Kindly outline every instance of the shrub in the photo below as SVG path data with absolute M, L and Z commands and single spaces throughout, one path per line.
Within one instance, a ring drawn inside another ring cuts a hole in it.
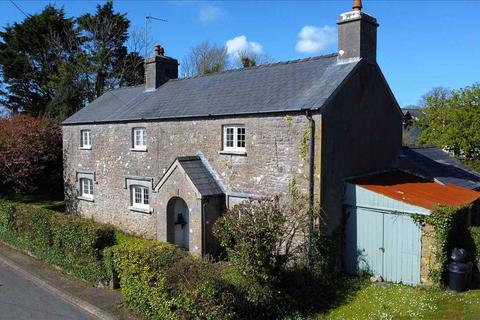
M 476 226 L 477 227 L 470 227 L 469 230 L 470 236 L 473 243 L 473 253 L 472 251 L 476 264 L 480 263 L 480 227 Z
M 262 313 L 262 318 L 275 318 L 286 312 L 285 301 L 289 298 L 291 286 L 283 281 L 295 273 L 307 273 L 311 275 L 310 279 L 319 279 L 319 274 L 326 271 L 336 258 L 332 243 L 328 237 L 319 235 L 318 223 L 314 226 L 312 234 L 312 247 L 309 251 L 309 234 L 310 218 L 318 222 L 320 218 L 320 210 L 316 205 L 312 213 L 309 208 L 308 201 L 304 196 L 299 195 L 296 188 L 292 188 L 292 194 L 283 201 L 277 197 L 248 201 L 236 206 L 231 209 L 214 224 L 214 234 L 225 249 L 229 260 L 242 276 L 241 286 L 247 299 L 258 313 Z M 318 282 L 311 282 L 310 286 L 317 286 Z
M 233 287 L 226 282 L 219 267 L 215 264 L 195 258 L 181 249 L 173 245 L 151 240 L 137 240 L 122 243 L 113 247 L 113 265 L 120 278 L 121 290 L 127 305 L 137 309 L 153 319 L 236 319 L 233 307 L 235 303 L 235 296 Z
M 294 192 L 292 196 L 283 201 L 278 197 L 247 201 L 228 210 L 215 224 L 213 228 L 214 234 L 225 249 L 229 260 L 245 275 L 253 276 L 260 281 L 269 281 L 273 279 L 286 267 L 307 256 L 308 248 L 308 238 L 310 218 L 318 221 L 321 211 L 317 208 L 310 212 L 307 199 Z M 314 228 L 315 233 L 318 228 Z
M 430 263 L 429 267 L 428 276 L 429 280 L 434 284 L 438 286 L 442 286 L 446 280 L 449 258 L 452 248 L 459 247 L 470 249 L 471 243 L 467 229 L 467 221 L 472 205 L 466 205 L 458 207 L 453 207 L 441 205 L 436 207 L 430 215 L 411 214 L 414 221 L 421 226 L 429 225 L 433 227 L 433 235 L 434 243 L 432 253 L 434 258 L 434 263 Z
M 16 114 L 8 118 L 0 118 L 0 181 L 4 184 L 3 189 L 12 189 L 17 193 L 29 194 L 43 190 L 48 190 L 52 193 L 60 193 L 63 191 L 62 164 L 62 134 L 61 129 L 58 123 L 51 119 L 41 118 L 34 118 L 29 116 Z
M 27 205 L 0 200 L 0 240 L 25 251 L 29 252 L 39 259 L 43 260 L 50 264 L 58 266 L 66 272 L 93 283 L 106 282 L 110 280 L 111 273 L 105 266 L 103 259 L 103 252 L 104 248 L 111 246 L 115 243 L 113 227 L 96 223 L 92 221 L 73 216 L 69 216 L 49 210 Z

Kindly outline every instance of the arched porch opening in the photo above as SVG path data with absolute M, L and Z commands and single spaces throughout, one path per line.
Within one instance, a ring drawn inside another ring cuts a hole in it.
M 183 248 L 188 251 L 189 249 L 190 236 L 189 209 L 187 205 L 183 199 L 179 197 L 172 197 L 169 201 L 167 205 L 167 242 L 174 244 Z

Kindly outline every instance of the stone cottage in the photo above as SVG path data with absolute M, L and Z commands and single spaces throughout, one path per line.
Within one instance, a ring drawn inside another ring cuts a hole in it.
M 145 85 L 115 89 L 106 93 L 63 122 L 64 168 L 68 206 L 82 215 L 103 222 L 112 224 L 128 232 L 177 244 L 198 255 L 215 252 L 215 242 L 210 231 L 215 220 L 226 209 L 248 198 L 288 192 L 290 183 L 295 180 L 302 191 L 320 202 L 327 215 L 327 231 L 331 232 L 340 225 L 345 178 L 394 167 L 400 154 L 402 133 L 402 113 L 376 61 L 377 33 L 378 24 L 375 18 L 361 11 L 361 2 L 356 0 L 352 11 L 340 15 L 338 22 L 338 53 L 299 60 L 282 62 L 188 78 L 178 78 L 178 60 L 165 56 L 162 47 L 156 47 L 156 55 L 145 61 Z

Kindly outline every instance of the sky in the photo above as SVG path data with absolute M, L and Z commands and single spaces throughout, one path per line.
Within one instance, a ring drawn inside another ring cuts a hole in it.
M 180 62 L 192 47 L 206 40 L 226 47 L 232 57 L 240 50 L 267 54 L 274 61 L 284 61 L 337 52 L 337 19 L 339 14 L 351 10 L 352 1 L 155 1 L 117 1 L 113 3 L 116 11 L 126 13 L 132 24 L 132 30 L 144 30 L 146 15 L 168 20 L 168 22 L 154 21 L 148 24 L 149 38 L 164 47 L 166 55 L 177 58 Z M 377 50 L 378 62 L 401 107 L 418 103 L 423 94 L 435 87 L 441 86 L 456 89 L 480 82 L 480 1 L 411 1 L 363 0 L 363 11 L 377 18 L 379 24 Z M 27 14 L 39 13 L 48 2 L 64 8 L 68 17 L 75 17 L 87 12 L 94 12 L 97 4 L 104 1 L 14 1 L 18 7 Z M 0 0 L 0 30 L 7 25 L 22 21 L 26 16 L 9 1 Z M 153 53 L 153 48 L 148 48 L 149 53 Z

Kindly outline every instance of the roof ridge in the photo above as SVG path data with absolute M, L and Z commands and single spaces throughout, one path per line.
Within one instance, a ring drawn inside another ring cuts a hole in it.
M 222 74 L 231 73 L 248 70 L 258 69 L 263 68 L 274 67 L 280 65 L 284 65 L 298 63 L 313 61 L 323 59 L 332 58 L 338 56 L 337 52 L 323 55 L 304 58 L 268 63 L 245 68 L 231 69 L 225 70 L 218 72 L 206 74 L 187 77 L 174 79 L 170 79 L 169 81 L 178 81 L 192 79 L 207 77 Z

